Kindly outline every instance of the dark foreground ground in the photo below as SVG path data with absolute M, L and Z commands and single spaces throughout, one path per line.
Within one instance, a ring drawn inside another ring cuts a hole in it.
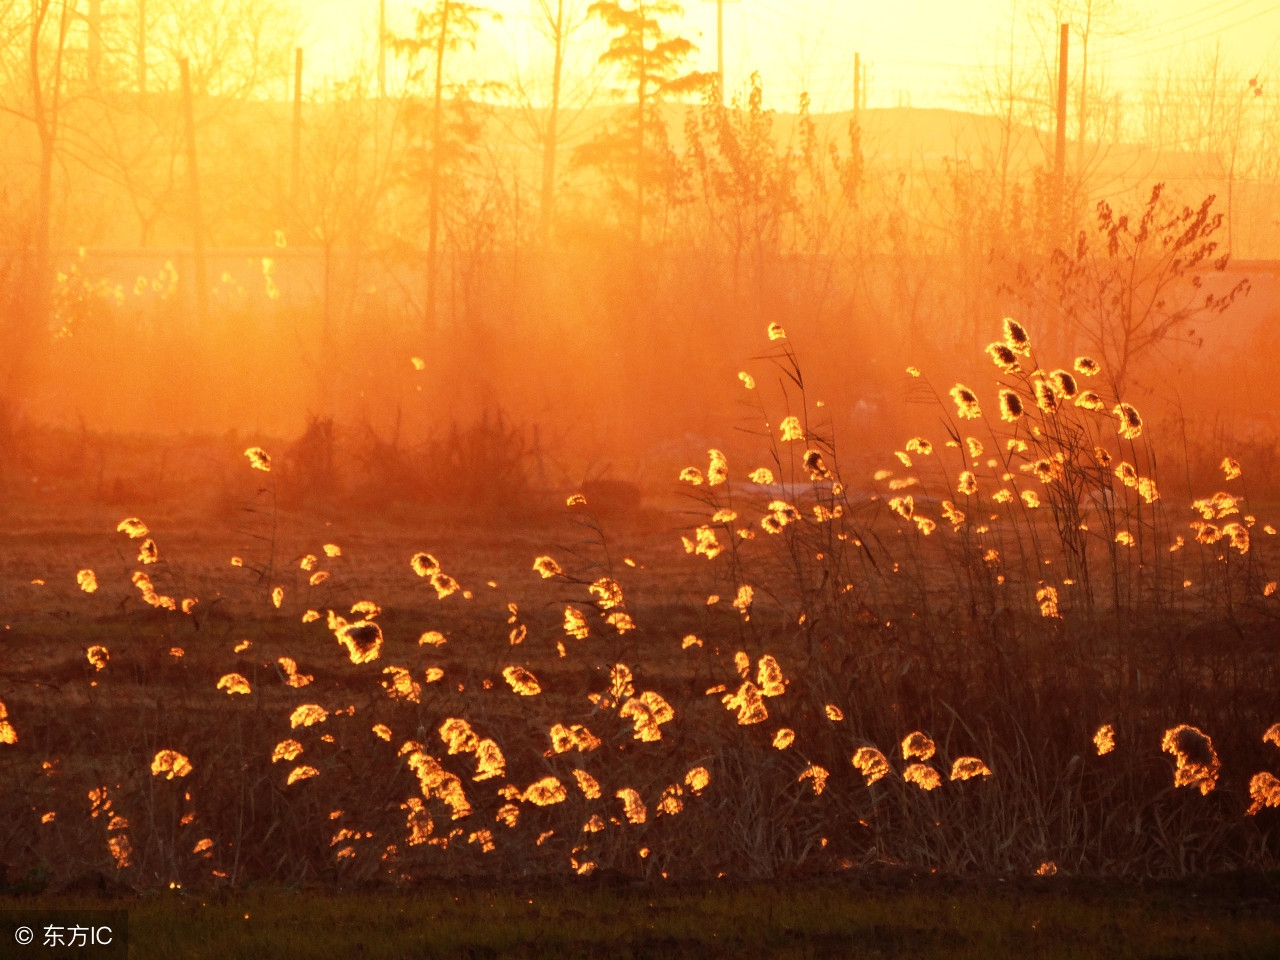
M 1280 956 L 1280 875 L 1272 873 L 1206 878 L 1173 884 L 1123 884 L 1064 878 L 956 882 L 928 877 L 886 876 L 829 882 L 796 879 L 772 885 L 643 885 L 598 878 L 577 882 L 424 888 L 396 893 L 266 889 L 200 897 L 174 891 L 133 900 L 68 894 L 49 897 L 0 896 L 0 911 L 52 907 L 129 909 L 130 958 L 477 958 L 481 957 L 590 958 L 848 957 L 853 958 L 1259 958 Z M 44 956 L 37 946 L 19 949 L 3 942 L 0 956 Z

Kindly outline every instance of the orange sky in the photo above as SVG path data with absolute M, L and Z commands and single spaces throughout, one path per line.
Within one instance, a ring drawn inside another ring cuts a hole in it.
M 811 91 L 816 109 L 847 110 L 852 96 L 852 53 L 858 49 L 870 68 L 869 106 L 944 106 L 963 109 L 973 103 L 967 87 L 978 65 L 1006 52 L 1012 13 L 1021 43 L 1030 48 L 1035 39 L 1028 21 L 1053 9 L 1053 0 L 899 0 L 893 4 L 860 0 L 727 0 L 724 7 L 727 86 L 732 90 L 754 70 L 760 70 L 773 106 L 790 107 L 801 88 Z M 1113 88 L 1126 91 L 1153 67 L 1213 51 L 1216 44 L 1246 77 L 1280 55 L 1280 5 L 1266 0 L 1092 0 L 1095 7 L 1112 7 L 1114 28 L 1103 28 L 1090 43 L 1099 63 L 1106 59 Z M 319 71 L 345 69 L 362 37 L 375 35 L 378 0 L 312 0 L 304 6 L 305 45 Z M 515 63 L 527 70 L 541 52 L 529 23 L 534 0 L 489 0 L 487 6 L 501 14 L 504 22 L 488 30 L 476 55 L 476 71 L 504 78 Z M 715 0 L 690 0 L 677 31 L 699 44 L 698 68 L 715 69 Z M 414 4 L 401 0 L 386 0 L 392 29 L 408 30 Z M 579 46 L 584 66 L 601 47 L 601 37 L 584 34 Z M 1083 7 L 1086 0 L 1057 5 Z M 584 10 L 589 0 L 576 0 Z

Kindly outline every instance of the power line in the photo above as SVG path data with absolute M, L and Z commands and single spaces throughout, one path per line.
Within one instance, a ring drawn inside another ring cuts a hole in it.
M 1140 49 L 1114 55 L 1109 58 L 1109 62 L 1122 62 L 1145 56 L 1151 56 L 1185 46 L 1188 41 L 1184 36 L 1176 41 L 1163 46 L 1150 49 Z M 1221 28 L 1217 32 L 1221 34 L 1253 21 L 1280 11 L 1280 5 L 1273 4 L 1266 9 L 1242 18 L 1227 26 Z

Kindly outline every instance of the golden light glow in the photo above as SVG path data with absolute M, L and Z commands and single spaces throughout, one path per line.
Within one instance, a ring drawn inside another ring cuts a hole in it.
M 294 729 L 301 727 L 309 727 L 327 720 L 328 711 L 317 704 L 303 704 L 294 709 L 290 716 L 290 726 Z
M 934 768 L 924 763 L 917 762 L 908 765 L 903 771 L 902 776 L 904 781 L 916 784 L 921 789 L 927 792 L 942 786 L 942 778 L 940 773 Z
M 567 793 L 562 783 L 556 778 L 552 776 L 547 776 L 531 784 L 522 794 L 522 799 L 537 806 L 548 806 L 563 802 L 567 798 Z
M 419 704 L 421 695 L 421 686 L 413 680 L 412 675 L 409 669 L 401 666 L 390 665 L 383 668 L 382 672 L 385 678 L 381 683 L 389 698 L 393 700 L 400 700 Z
M 986 352 L 990 357 L 995 365 L 1003 372 L 1011 374 L 1021 372 L 1021 367 L 1013 350 L 1005 342 L 993 342 L 985 348 Z
M 953 762 L 949 778 L 951 781 L 968 780 L 977 777 L 990 777 L 993 773 L 979 757 L 959 757 Z
M 250 693 L 250 686 L 246 678 L 240 674 L 236 673 L 229 673 L 222 676 L 217 683 L 217 689 L 226 691 L 228 695 L 242 694 L 246 695 Z
M 706 476 L 708 485 L 714 486 L 726 483 L 728 476 L 728 461 L 724 454 L 718 449 L 712 449 L 708 451 L 710 463 Z
M 709 772 L 705 767 L 697 766 L 689 770 L 686 774 L 684 780 L 686 785 L 693 794 L 698 795 L 710 785 L 710 776 Z
M 1263 743 L 1270 743 L 1280 748 L 1280 721 L 1270 727 L 1264 733 L 1262 739 Z M 0 716 L 4 716 L 1 712 Z
M 566 634 L 579 640 L 586 639 L 590 632 L 585 616 L 581 611 L 574 607 L 566 606 L 564 614 L 563 628 Z
M 1249 793 L 1252 802 L 1246 813 L 1253 816 L 1260 810 L 1266 807 L 1280 807 L 1280 779 L 1266 771 L 1255 774 L 1251 779 L 1249 785 Z
M 1049 585 L 1045 585 L 1036 590 L 1036 600 L 1039 606 L 1042 618 L 1061 618 L 1058 606 L 1058 593 L 1055 587 Z
M 0 744 L 16 744 L 19 740 L 15 729 L 11 724 L 8 718 L 8 711 L 6 705 L 0 700 Z
M 1110 724 L 1102 724 L 1095 733 L 1093 737 L 1093 741 L 1098 756 L 1102 756 L 1112 752 L 1115 748 L 1115 732 L 1114 727 Z
M 305 780 L 319 776 L 319 772 L 317 768 L 307 765 L 298 765 L 289 774 L 286 781 L 286 785 L 290 786 L 300 781 Z
M 632 824 L 644 824 L 647 819 L 647 808 L 639 794 L 634 788 L 625 787 L 618 790 L 614 796 L 623 801 L 624 813 L 628 822 Z
M 291 739 L 287 739 L 278 743 L 273 749 L 271 759 L 273 763 L 283 760 L 286 761 L 292 761 L 298 757 L 303 751 L 303 745 L 298 741 Z
M 1118 419 L 1118 432 L 1123 439 L 1131 440 L 1139 437 L 1142 432 L 1143 422 L 1138 412 L 1132 405 L 1122 402 L 1113 408 L 1113 413 Z
M 797 416 L 789 415 L 783 419 L 779 427 L 780 433 L 780 438 L 782 442 L 787 442 L 804 441 L 805 435 L 802 426 Z
M 749 681 L 744 681 L 736 692 L 722 696 L 722 703 L 731 711 L 737 710 L 737 721 L 739 725 L 750 725 L 762 722 L 768 718 L 768 712 L 765 706 L 761 692 L 755 684 Z
M 797 783 L 803 783 L 807 780 L 810 784 L 814 795 L 821 795 L 824 791 L 829 774 L 828 770 L 816 764 L 811 764 L 802 771 L 797 778 Z
M 135 517 L 132 517 L 121 520 L 116 528 L 118 532 L 122 532 L 132 539 L 141 539 L 147 536 L 149 532 L 148 528 L 143 521 Z
M 580 752 L 587 752 L 595 750 L 601 746 L 601 741 L 591 733 L 589 729 L 582 725 L 578 724 L 565 725 L 557 723 L 550 728 L 549 734 L 553 753 L 560 754 L 576 749 Z
M 772 745 L 776 750 L 784 750 L 791 746 L 795 739 L 795 731 L 789 728 L 780 728 L 775 734 L 773 738 Z
M 356 622 L 338 627 L 335 634 L 337 641 L 347 649 L 350 661 L 354 664 L 366 664 L 378 659 L 383 645 L 383 632 L 375 621 L 361 620 Z
M 681 812 L 684 808 L 684 803 L 681 798 L 683 793 L 682 787 L 677 784 L 671 784 L 664 789 L 658 801 L 655 805 L 655 816 L 673 816 Z
M 1073 366 L 1074 370 L 1081 375 L 1089 377 L 1095 376 L 1100 373 L 1101 369 L 1100 365 L 1097 361 L 1085 356 L 1080 356 L 1075 359 Z
M 1183 724 L 1166 731 L 1161 744 L 1162 751 L 1173 755 L 1176 761 L 1174 787 L 1187 786 L 1196 788 L 1205 796 L 1215 788 L 1221 765 L 1210 738 L 1196 727 Z
M 137 560 L 144 565 L 156 563 L 159 559 L 158 552 L 158 547 L 153 539 L 148 538 L 140 545 Z
M 770 697 L 780 696 L 786 692 L 786 681 L 779 664 L 772 655 L 764 654 L 758 662 L 756 682 L 759 686 L 763 696 Z
M 906 735 L 901 744 L 902 757 L 908 760 L 913 758 L 921 760 L 927 760 L 934 756 L 937 747 L 934 741 L 921 731 L 915 731 Z
M 90 593 L 96 592 L 98 585 L 96 577 L 93 570 L 85 568 L 78 571 L 76 577 L 77 584 L 83 592 Z
M 288 657 L 280 657 L 277 661 L 285 675 L 285 681 L 288 686 L 297 689 L 304 687 L 311 683 L 315 678 L 311 675 L 303 675 L 298 672 L 296 661 Z
M 88 661 L 98 672 L 107 666 L 109 659 L 109 651 L 107 647 L 102 645 L 91 645 L 86 652 L 86 657 Z
M 957 383 L 949 392 L 956 406 L 957 414 L 961 419 L 977 419 L 981 417 L 981 411 L 977 396 L 974 392 L 962 384 Z
M 523 667 L 516 665 L 511 665 L 503 669 L 503 676 L 513 691 L 522 696 L 535 696 L 541 693 L 541 687 L 536 678 L 532 673 Z
M 441 567 L 439 561 L 429 553 L 420 552 L 413 555 L 410 560 L 411 569 L 420 577 L 427 578 L 440 571 Z
M 626 700 L 619 712 L 620 718 L 632 720 L 634 727 L 634 738 L 646 742 L 653 742 L 663 739 L 659 726 L 674 718 L 674 710 L 660 695 L 653 691 L 646 691 L 639 696 Z
M 184 777 L 191 773 L 193 768 L 188 758 L 177 751 L 170 749 L 162 749 L 156 753 L 151 764 L 151 771 L 154 776 L 163 776 L 169 780 Z
M 272 464 L 269 455 L 260 447 L 255 446 L 245 450 L 244 454 L 249 461 L 252 468 L 265 472 L 270 472 Z
M 585 798 L 590 799 L 598 799 L 602 796 L 600 786 L 598 782 L 592 775 L 585 771 L 580 769 L 575 769 L 573 773 L 576 781 Z
M 851 761 L 853 766 L 863 775 L 866 785 L 870 786 L 886 776 L 891 772 L 890 764 L 884 754 L 875 747 L 862 746 L 854 754 Z

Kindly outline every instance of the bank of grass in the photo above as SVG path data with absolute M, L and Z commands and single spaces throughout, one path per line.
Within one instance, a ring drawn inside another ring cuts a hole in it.
M 733 957 L 974 958 L 1259 958 L 1280 956 L 1280 873 L 1240 875 L 1164 885 L 1096 884 L 1057 878 L 962 883 L 909 876 L 750 884 L 645 885 L 594 880 L 535 885 L 444 885 L 397 892 L 257 889 L 226 895 L 191 896 L 171 891 L 122 902 L 68 896 L 39 898 L 39 907 L 128 907 L 130 914 L 130 955 L 134 960 L 272 958 L 450 958 L 507 957 L 550 958 Z M 30 908 L 32 899 L 0 898 L 0 909 Z

